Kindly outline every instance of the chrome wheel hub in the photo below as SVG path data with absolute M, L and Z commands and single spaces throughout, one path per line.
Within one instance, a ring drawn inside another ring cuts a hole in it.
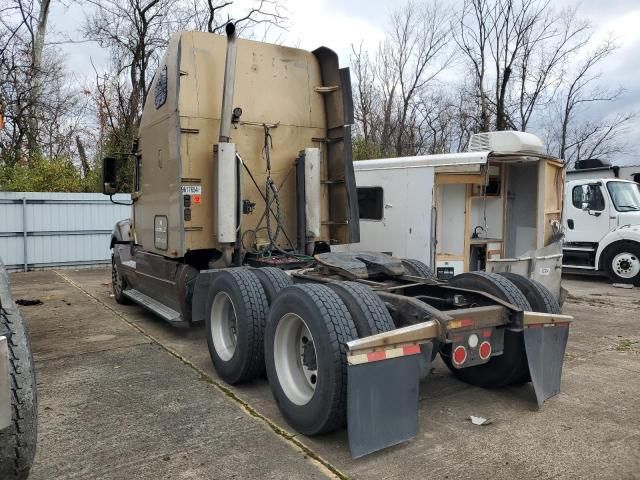
M 296 405 L 304 405 L 312 399 L 318 380 L 318 362 L 314 340 L 307 325 L 301 317 L 293 313 L 288 313 L 281 318 L 276 329 L 274 343 L 274 363 L 279 382 L 286 396 Z
M 210 322 L 211 334 L 215 350 L 221 360 L 228 361 L 232 358 L 236 350 L 238 325 L 236 311 L 233 302 L 228 294 L 224 292 L 218 292 L 214 298 L 212 304 Z
M 615 256 L 612 261 L 612 267 L 617 276 L 626 279 L 632 279 L 640 273 L 640 259 L 634 254 L 627 252 L 622 252 Z

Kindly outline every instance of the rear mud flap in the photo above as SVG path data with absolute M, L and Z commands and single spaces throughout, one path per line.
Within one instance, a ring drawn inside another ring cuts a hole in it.
M 524 329 L 523 333 L 530 374 L 539 407 L 549 398 L 559 393 L 561 380 L 563 361 L 568 338 L 569 324 L 555 324 L 551 325 L 530 325 Z
M 411 439 L 418 433 L 418 403 L 419 379 L 421 371 L 430 371 L 430 348 L 427 354 L 415 354 L 357 364 L 348 366 L 348 430 L 350 450 L 353 458 L 357 458 L 387 447 L 401 443 Z

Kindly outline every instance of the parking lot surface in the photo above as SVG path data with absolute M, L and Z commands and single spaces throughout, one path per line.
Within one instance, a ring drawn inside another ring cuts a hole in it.
M 38 376 L 39 402 L 39 444 L 32 479 L 82 478 L 121 479 L 298 478 L 481 478 L 504 479 L 599 478 L 640 479 L 640 289 L 617 289 L 597 279 L 570 278 L 563 283 L 570 293 L 563 312 L 575 316 L 566 353 L 561 394 L 551 399 L 539 411 L 530 383 L 498 390 L 479 389 L 456 381 L 439 359 L 429 377 L 420 385 L 419 436 L 409 442 L 357 460 L 350 459 L 346 431 L 310 439 L 294 433 L 279 414 L 265 379 L 231 388 L 219 380 L 211 364 L 202 325 L 187 329 L 174 329 L 140 307 L 118 305 L 111 294 L 109 269 L 18 273 L 12 275 L 14 299 L 41 299 L 42 305 L 20 307 L 30 332 Z M 475 426 L 468 419 L 471 414 L 493 420 L 488 426 Z

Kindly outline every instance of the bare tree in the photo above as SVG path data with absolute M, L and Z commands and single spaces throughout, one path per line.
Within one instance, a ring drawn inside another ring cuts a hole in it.
M 547 11 L 542 17 L 536 28 L 529 31 L 521 54 L 517 62 L 517 83 L 514 87 L 517 107 L 517 111 L 513 115 L 513 121 L 519 130 L 525 131 L 538 108 L 548 105 L 554 99 L 562 81 L 566 66 L 588 43 L 591 26 L 588 22 L 577 17 L 577 9 L 564 9 L 559 12 Z
M 598 103 L 611 102 L 619 99 L 624 91 L 619 87 L 612 90 L 599 85 L 597 81 L 602 76 L 598 68 L 601 63 L 615 51 L 616 46 L 610 38 L 597 47 L 580 63 L 572 74 L 568 74 L 564 80 L 564 88 L 560 95 L 561 100 L 559 117 L 558 146 L 558 154 L 561 159 L 577 159 L 586 152 L 584 146 L 595 138 L 601 138 L 595 142 L 596 148 L 587 149 L 593 154 L 611 139 L 633 116 L 623 115 L 610 121 L 606 119 L 588 122 L 581 122 L 580 114 L 585 115 L 581 111 L 585 106 Z
M 12 0 L 3 10 L 0 25 L 0 101 L 3 106 L 6 123 L 0 134 L 0 142 L 3 146 L 1 158 L 4 163 L 10 165 L 18 163 L 29 165 L 34 158 L 43 155 L 54 156 L 70 153 L 72 131 L 78 124 L 69 120 L 77 114 L 79 106 L 77 92 L 70 84 L 62 56 L 55 48 L 46 46 L 45 38 L 51 1 Z
M 254 0 L 252 5 L 246 10 L 233 9 L 234 2 L 230 0 L 193 0 L 186 7 L 189 25 L 198 30 L 214 33 L 221 33 L 225 25 L 231 20 L 235 22 L 240 32 L 245 36 L 252 36 L 256 27 L 261 26 L 267 28 L 271 27 L 286 28 L 286 16 L 283 8 L 277 0 Z
M 559 71 L 569 56 L 583 45 L 586 40 L 582 35 L 588 28 L 588 24 L 577 21 L 573 11 L 556 12 L 551 9 L 549 0 L 465 0 L 458 24 L 457 43 L 470 64 L 474 79 L 474 85 L 480 108 L 480 131 L 491 130 L 491 116 L 495 130 L 504 130 L 508 128 L 525 129 L 535 110 L 546 98 L 544 94 L 552 89 Z
M 458 21 L 459 25 L 457 30 L 456 41 L 463 53 L 471 64 L 474 77 L 474 83 L 473 87 L 477 94 L 480 111 L 479 131 L 485 132 L 490 130 L 490 123 L 489 100 L 486 85 L 490 37 L 492 30 L 489 24 L 489 3 L 485 0 L 464 0 L 462 11 Z
M 37 138 L 39 109 L 42 90 L 43 64 L 43 52 L 45 40 L 46 30 L 50 6 L 50 0 L 40 0 L 37 18 L 35 29 L 25 17 L 25 24 L 30 32 L 32 48 L 31 51 L 31 101 L 32 107 L 31 114 L 29 119 L 30 123 L 29 150 L 34 153 L 38 147 Z
M 424 4 L 420 6 L 410 2 L 393 14 L 391 21 L 392 26 L 389 49 L 392 65 L 396 72 L 398 83 L 398 114 L 395 138 L 395 154 L 399 156 L 414 153 L 415 147 L 411 141 L 406 142 L 406 137 L 413 137 L 412 132 L 415 122 L 410 121 L 414 116 L 418 95 L 450 64 L 451 56 L 445 49 L 450 36 L 449 19 L 439 3 Z
M 420 4 L 410 2 L 392 13 L 389 36 L 379 45 L 373 61 L 361 46 L 357 49 L 353 48 L 352 63 L 355 81 L 357 133 L 361 135 L 368 155 L 372 153 L 389 156 L 412 155 L 427 149 L 424 143 L 428 139 L 424 134 L 424 110 L 421 106 L 421 98 L 430 87 L 435 87 L 435 80 L 450 63 L 452 54 L 447 48 L 450 31 L 448 15 L 438 3 Z
M 123 128 L 132 135 L 134 131 L 149 90 L 152 75 L 157 67 L 164 49 L 167 45 L 171 32 L 182 27 L 180 19 L 173 19 L 166 15 L 177 7 L 178 0 L 84 0 L 93 7 L 93 12 L 87 19 L 83 28 L 84 37 L 95 41 L 101 46 L 110 50 L 112 61 L 112 76 L 117 77 L 126 73 L 129 83 L 129 88 L 123 103 L 119 107 L 123 114 Z

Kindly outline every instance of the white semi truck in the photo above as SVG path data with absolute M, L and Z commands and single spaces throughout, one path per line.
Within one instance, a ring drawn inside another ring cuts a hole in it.
M 563 268 L 570 272 L 605 272 L 612 282 L 640 285 L 640 185 L 634 182 L 617 178 L 579 178 L 566 182 L 565 193 L 563 224 L 565 234 L 563 248 Z

